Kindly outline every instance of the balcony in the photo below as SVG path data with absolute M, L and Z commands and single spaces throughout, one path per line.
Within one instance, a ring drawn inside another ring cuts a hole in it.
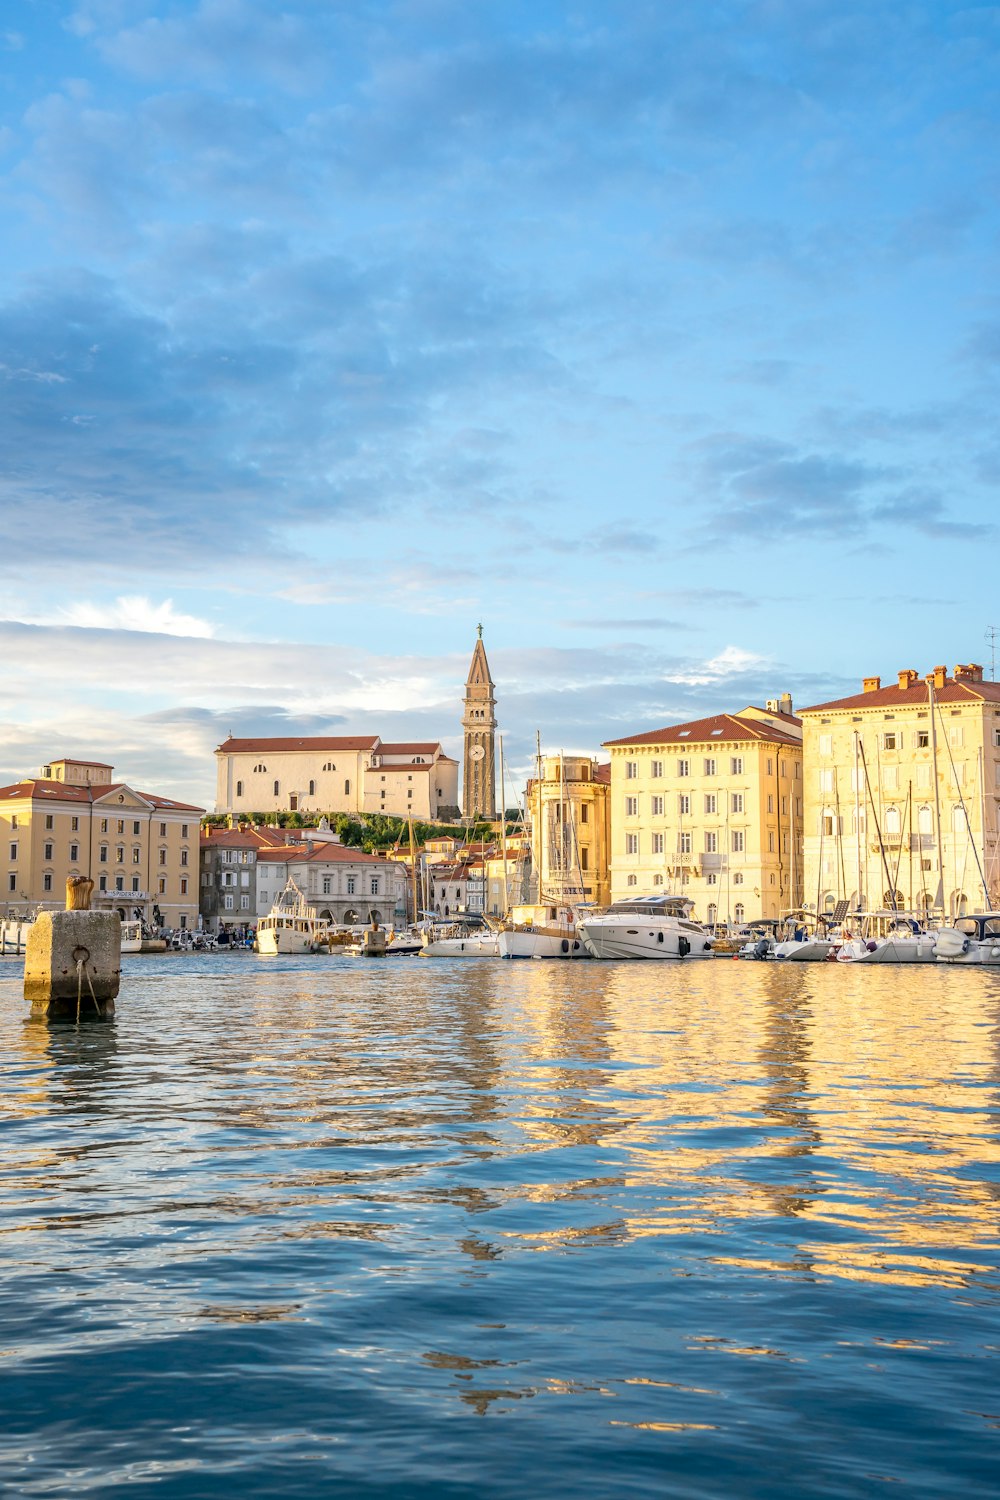
M 702 853 L 698 857 L 701 872 L 718 872 L 723 868 L 724 862 L 724 856 L 718 852 L 712 853 Z

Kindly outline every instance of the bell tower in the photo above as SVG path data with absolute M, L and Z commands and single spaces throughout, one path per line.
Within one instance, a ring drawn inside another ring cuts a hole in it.
M 464 743 L 462 808 L 464 816 L 493 819 L 496 815 L 495 757 L 495 740 L 496 726 L 494 684 L 491 678 L 482 638 L 481 623 L 465 690 L 463 720 Z

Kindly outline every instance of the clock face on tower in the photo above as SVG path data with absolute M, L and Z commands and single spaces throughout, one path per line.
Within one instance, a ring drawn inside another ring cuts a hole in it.
M 480 745 L 476 745 L 471 748 L 469 753 L 472 760 L 478 762 L 485 758 L 485 749 Z

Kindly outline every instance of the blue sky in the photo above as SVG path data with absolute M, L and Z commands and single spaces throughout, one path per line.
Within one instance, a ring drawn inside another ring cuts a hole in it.
M 214 746 L 225 734 L 353 732 L 440 738 L 457 750 L 462 683 L 481 619 L 512 766 L 527 768 L 537 727 L 547 747 L 595 751 L 602 740 L 791 691 L 798 706 L 855 689 L 864 674 L 990 658 L 983 632 L 1000 618 L 994 583 L 998 478 L 1000 9 L 987 6 L 871 0 L 718 0 L 560 4 L 259 0 L 19 0 L 0 21 L 0 652 L 0 778 L 12 779 L 62 751 L 111 760 L 134 781 L 211 803 Z

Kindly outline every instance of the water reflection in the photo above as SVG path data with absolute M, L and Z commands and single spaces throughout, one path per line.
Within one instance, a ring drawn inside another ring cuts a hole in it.
M 0 968 L 3 1152 L 0 1167 L 0 1312 L 4 1319 L 0 1474 L 15 1494 L 80 1493 L 156 1474 L 162 1500 L 223 1493 L 397 1495 L 421 1472 L 428 1494 L 521 1494 L 527 1462 L 541 1492 L 661 1494 L 666 1453 L 678 1494 L 747 1493 L 746 1474 L 767 1472 L 754 1492 L 791 1500 L 805 1491 L 865 1495 L 879 1472 L 922 1494 L 954 1493 L 954 1453 L 972 1477 L 993 1475 L 989 1406 L 981 1399 L 1000 1298 L 997 1256 L 1000 977 L 953 970 L 907 975 L 844 966 L 356 963 L 341 959 L 258 961 L 231 955 L 168 964 L 142 959 L 129 968 L 114 1023 L 77 1028 L 26 1021 L 16 975 Z M 54 1409 L 53 1389 L 79 1392 L 72 1415 Z

